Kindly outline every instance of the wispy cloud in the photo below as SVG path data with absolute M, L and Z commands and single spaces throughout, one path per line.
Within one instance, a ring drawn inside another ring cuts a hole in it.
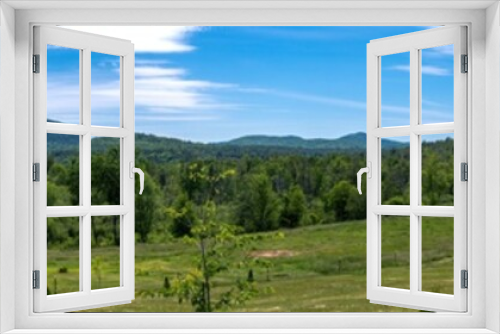
M 161 67 L 141 66 L 135 68 L 135 76 L 138 77 L 152 77 L 173 76 L 178 77 L 186 74 L 186 70 L 181 68 L 167 68 Z
M 136 52 L 174 53 L 175 52 L 187 52 L 192 51 L 196 48 L 187 42 L 188 38 L 192 33 L 200 31 L 205 27 L 185 26 L 164 26 L 160 27 L 156 26 L 67 26 L 65 28 L 117 38 L 133 41 Z
M 212 94 L 214 90 L 226 89 L 234 87 L 236 85 L 202 80 L 194 80 L 186 78 L 186 70 L 178 68 L 150 67 L 137 67 L 136 72 L 135 91 L 136 105 L 140 107 L 149 108 L 153 108 L 157 112 L 163 108 L 181 110 L 185 109 L 194 110 L 231 108 L 235 105 L 228 105 L 218 100 L 216 96 Z
M 273 89 L 255 88 L 238 88 L 238 91 L 249 93 L 264 94 L 285 98 L 315 103 L 337 107 L 341 107 L 366 111 L 366 101 L 340 98 L 336 97 L 311 94 Z M 398 113 L 409 113 L 409 107 L 390 105 L 383 105 L 382 110 L 387 112 Z
M 421 69 L 422 74 L 428 75 L 439 76 L 448 76 L 452 74 L 450 70 L 447 68 L 440 67 L 431 65 L 423 65 L 422 64 Z M 403 71 L 407 72 L 411 71 L 409 65 L 396 65 L 389 68 L 392 70 Z
M 426 106 L 433 107 L 441 108 L 446 107 L 446 106 L 439 102 L 432 101 L 427 99 L 422 99 L 422 104 Z
M 242 106 L 221 100 L 219 90 L 228 90 L 238 86 L 227 83 L 221 83 L 204 80 L 195 80 L 187 78 L 187 71 L 181 68 L 171 68 L 155 66 L 137 66 L 135 70 L 136 74 L 135 85 L 135 100 L 137 120 L 175 121 L 194 121 L 211 120 L 219 118 L 213 111 L 235 110 Z M 60 76 L 51 76 L 48 85 L 48 107 L 52 112 L 50 116 L 60 121 L 73 122 L 78 122 L 78 115 L 79 95 L 78 83 L 69 84 Z M 119 106 L 120 88 L 119 80 L 92 82 L 92 110 L 110 110 Z
M 135 62 L 135 66 L 160 66 L 165 65 L 171 63 L 166 59 L 148 59 L 140 58 L 136 57 Z
M 362 100 L 345 99 L 336 97 L 302 93 L 274 89 L 258 88 L 245 88 L 239 87 L 235 89 L 240 92 L 270 95 L 283 98 L 309 102 L 314 103 L 331 106 L 357 110 L 365 112 L 367 107 L 366 101 Z M 453 120 L 453 110 L 448 110 L 449 107 L 437 102 L 426 100 L 422 100 L 425 107 L 422 111 L 427 119 L 437 123 L 442 122 L 448 122 Z M 409 106 L 392 105 L 384 103 L 381 107 L 384 121 L 390 121 L 397 120 L 399 123 L 403 120 L 409 124 L 409 119 L 410 111 Z M 344 113 L 348 112 L 344 109 L 340 109 Z M 346 117 L 357 117 L 352 115 Z
M 444 46 L 436 47 L 428 49 L 424 49 L 423 52 L 424 52 L 424 56 L 430 55 L 431 56 L 453 56 L 454 54 L 454 46 L 452 45 L 446 45 Z
M 140 115 L 136 117 L 136 120 L 140 121 L 165 122 L 187 122 L 210 121 L 214 121 L 220 119 L 220 117 L 214 116 L 181 116 L 177 117 L 173 116 L 156 116 Z
M 304 93 L 287 91 L 275 89 L 259 88 L 239 88 L 238 90 L 241 92 L 272 95 L 279 97 L 323 104 L 335 106 L 340 106 L 353 108 L 360 109 L 366 109 L 366 103 L 362 101 L 345 99 Z

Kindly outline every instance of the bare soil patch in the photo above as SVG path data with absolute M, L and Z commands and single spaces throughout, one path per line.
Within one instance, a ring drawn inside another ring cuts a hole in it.
M 257 251 L 252 251 L 250 254 L 251 257 L 260 258 L 269 258 L 288 257 L 292 257 L 298 254 L 297 252 L 288 250 L 259 250 Z

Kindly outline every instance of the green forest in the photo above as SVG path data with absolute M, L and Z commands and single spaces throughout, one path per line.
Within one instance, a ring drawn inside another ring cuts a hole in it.
M 203 144 L 136 133 L 136 165 L 145 172 L 145 190 L 141 197 L 136 190 L 136 299 L 130 304 L 95 310 L 101 312 L 163 312 L 222 311 L 283 312 L 290 311 L 313 312 L 412 311 L 371 304 L 365 299 L 366 229 L 366 197 L 356 190 L 356 172 L 365 165 L 365 134 L 359 133 L 333 140 L 306 140 L 296 137 L 276 137 L 252 136 L 223 143 Z M 79 218 L 49 218 L 47 223 L 48 247 L 48 294 L 78 291 Z M 79 205 L 79 189 L 78 136 L 48 134 L 47 206 Z M 433 292 L 452 293 L 453 265 L 453 221 L 447 218 L 425 218 L 423 225 L 423 276 L 423 288 Z M 422 204 L 427 205 L 453 205 L 453 138 L 422 143 Z M 92 217 L 92 289 L 119 286 L 119 217 Z M 92 205 L 117 205 L 120 197 L 120 156 L 119 140 L 115 138 L 92 138 Z M 383 222 L 383 285 L 405 288 L 409 285 L 409 217 L 385 217 Z M 396 205 L 409 204 L 409 144 L 401 142 L 382 140 L 382 203 Z

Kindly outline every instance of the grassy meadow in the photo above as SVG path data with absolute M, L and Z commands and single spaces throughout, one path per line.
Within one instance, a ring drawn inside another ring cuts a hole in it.
M 282 230 L 286 236 L 281 239 L 265 239 L 250 253 L 233 255 L 267 258 L 273 265 L 267 270 L 262 268 L 254 270 L 254 278 L 260 293 L 244 305 L 230 310 L 233 312 L 413 312 L 413 310 L 370 304 L 366 297 L 366 222 L 362 220 L 331 224 L 310 226 Z M 191 304 L 185 302 L 180 305 L 176 297 L 161 294 L 166 280 L 171 281 L 178 275 L 187 272 L 195 266 L 196 249 L 176 237 L 166 242 L 155 244 L 137 243 L 135 267 L 136 287 L 136 298 L 129 304 L 85 311 L 88 312 L 192 312 Z M 430 218 L 424 217 L 422 223 L 423 273 L 422 287 L 424 291 L 447 293 L 453 293 L 453 218 Z M 382 217 L 382 286 L 409 288 L 409 217 Z M 64 293 L 78 290 L 78 249 L 66 249 L 62 251 L 48 249 L 48 282 L 50 293 Z M 116 286 L 119 281 L 119 254 L 116 247 L 107 246 L 92 248 L 92 289 Z M 246 279 L 248 272 L 231 271 L 214 280 L 214 295 L 229 284 L 230 275 L 238 275 Z

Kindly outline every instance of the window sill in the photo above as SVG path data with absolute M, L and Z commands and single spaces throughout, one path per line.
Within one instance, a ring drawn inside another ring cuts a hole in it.
M 18 329 L 5 332 L 5 334 L 137 334 L 230 334 L 236 334 L 240 333 L 245 334 L 369 334 L 373 333 L 396 334 L 472 334 L 479 334 L 496 333 L 486 329 L 474 328 L 476 329 L 469 329 L 150 329 L 148 330 L 134 329 L 125 330 L 121 329 L 109 329 L 105 330 L 99 329 L 56 329 L 52 330 L 48 329 Z

